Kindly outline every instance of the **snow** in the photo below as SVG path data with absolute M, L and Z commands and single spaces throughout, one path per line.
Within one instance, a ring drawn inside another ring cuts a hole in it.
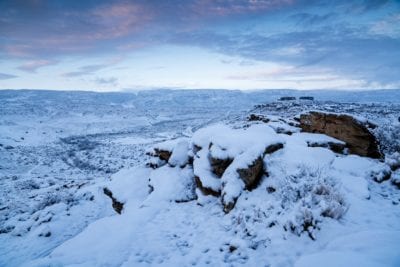
M 175 138 L 177 139 L 168 140 L 163 142 L 157 143 L 157 144 L 153 146 L 152 150 L 156 149 L 161 150 L 168 151 L 172 152 L 172 151 L 176 146 L 179 143 L 183 143 L 188 139 L 186 138 Z
M 129 202 L 130 205 L 133 201 L 137 202 L 143 201 L 148 194 L 147 185 L 148 187 L 148 180 L 150 175 L 150 171 L 148 168 L 138 167 L 132 167 L 134 168 L 123 169 L 111 176 L 111 181 L 104 183 L 104 187 L 108 188 L 112 192 L 113 196 L 119 201 L 123 203 Z
M 201 149 L 196 155 L 196 157 L 193 163 L 193 165 L 194 175 L 200 178 L 202 183 L 203 187 L 209 188 L 216 192 L 220 191 L 221 185 L 221 181 L 212 171 L 212 169 L 209 160 L 209 153 L 207 149 Z
M 179 141 L 175 146 L 172 151 L 172 153 L 170 159 L 169 158 L 168 163 L 172 166 L 178 166 L 183 167 L 188 163 L 189 159 L 189 153 L 188 155 L 189 147 L 189 143 L 186 141 Z
M 308 255 L 302 257 L 296 262 L 295 267 L 316 267 L 321 266 L 321 262 L 325 266 L 333 267 L 338 266 L 368 266 L 372 267 L 389 266 L 398 266 L 400 263 L 400 255 L 398 251 L 398 243 L 400 239 L 400 231 L 361 231 L 349 235 L 336 238 L 327 244 L 326 248 L 320 252 Z
M 194 145 L 203 148 L 208 148 L 212 144 L 210 151 L 212 157 L 220 159 L 233 158 L 238 155 L 249 149 L 253 150 L 258 149 L 258 151 L 253 151 L 253 153 L 262 153 L 267 146 L 282 141 L 282 140 L 269 126 L 262 124 L 256 124 L 252 125 L 246 129 L 233 129 L 225 125 L 217 124 L 198 130 L 193 136 L 192 141 Z
M 272 119 L 269 123 L 247 122 L 248 112 L 241 111 L 266 100 L 262 93 L 214 92 L 143 92 L 136 94 L 95 95 L 21 91 L 0 93 L 1 114 L 0 133 L 0 266 L 272 266 L 399 266 L 400 214 L 400 190 L 391 182 L 400 181 L 400 170 L 395 170 L 398 161 L 397 138 L 399 104 L 345 103 L 308 101 L 297 105 L 286 103 L 268 103 L 256 109 Z M 318 108 L 330 112 L 355 114 L 376 122 L 386 156 L 385 162 L 353 155 L 336 154 L 327 147 L 309 147 L 308 143 L 342 142 L 324 135 L 304 133 L 286 123 L 302 109 L 309 110 Z M 237 172 L 237 168 L 245 168 L 262 156 L 265 170 L 256 189 L 247 190 Z M 144 166 L 149 159 L 145 152 L 157 147 L 173 152 L 168 163 L 153 170 Z M 194 185 L 194 176 L 201 177 L 203 185 L 221 192 L 224 198 L 237 199 L 233 210 L 225 214 L 221 197 L 205 196 Z M 210 157 L 233 160 L 221 177 L 215 176 L 210 163 Z M 124 206 L 121 216 L 111 208 L 111 199 L 102 193 L 106 186 Z M 265 146 L 282 142 L 284 147 L 271 154 L 264 155 Z M 378 178 L 391 171 L 391 180 L 383 181 Z M 292 136 L 280 132 L 279 127 L 292 131 Z M 335 94 L 328 92 L 320 96 L 327 98 Z M 372 96 L 371 92 L 359 99 Z
M 180 202 L 192 200 L 195 198 L 194 191 L 194 183 L 193 170 L 188 166 L 184 168 L 176 167 L 170 167 L 165 165 L 151 172 L 149 179 L 149 185 L 151 188 L 151 193 L 144 203 L 143 205 L 148 205 L 149 201 L 150 202 L 158 203 L 164 201 L 175 201 Z

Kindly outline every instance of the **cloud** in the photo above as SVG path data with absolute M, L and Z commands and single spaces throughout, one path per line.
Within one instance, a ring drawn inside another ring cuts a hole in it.
M 19 77 L 18 76 L 10 74 L 2 73 L 0 73 L 0 80 L 4 80 L 11 79 Z
M 101 85 L 112 86 L 117 86 L 118 82 L 118 79 L 114 77 L 111 77 L 107 78 L 96 78 L 94 81 L 99 84 Z
M 110 65 L 102 64 L 99 64 L 95 65 L 88 65 L 80 67 L 77 71 L 68 72 L 63 74 L 64 77 L 75 77 L 89 75 L 94 73 L 100 70 L 108 67 Z
M 115 51 L 115 47 L 124 43 L 120 38 L 134 35 L 145 30 L 144 26 L 152 20 L 152 10 L 142 3 L 119 1 L 113 3 L 105 2 L 76 3 L 72 1 L 59 2 L 45 1 L 35 1 L 35 6 L 27 1 L 0 1 L 0 10 L 2 43 L 0 50 L 4 51 L 0 56 L 5 57 L 57 57 L 61 55 L 86 53 L 102 53 Z
M 119 57 L 116 57 L 112 58 L 104 63 L 98 64 L 87 65 L 79 67 L 78 70 L 62 74 L 62 76 L 67 77 L 76 77 L 90 75 L 95 73 L 96 72 L 106 68 L 110 67 L 119 63 L 124 60 L 122 59 L 124 58 L 117 56 Z
M 242 66 L 242 69 L 250 68 L 251 62 L 274 62 L 299 68 L 309 67 L 333 69 L 338 75 L 349 74 L 370 84 L 374 81 L 393 84 L 399 80 L 400 58 L 399 2 L 382 0 L 329 1 L 279 0 L 191 0 L 172 1 L 158 0 L 147 1 L 143 0 L 133 1 L 118 0 L 114 1 L 36 1 L 0 1 L 0 59 L 18 62 L 22 59 L 27 62 L 17 68 L 27 72 L 34 72 L 54 62 L 61 63 L 63 59 L 87 59 L 86 64 L 73 70 L 65 69 L 64 77 L 80 77 L 94 74 L 111 66 L 112 62 L 100 63 L 92 59 L 116 56 L 158 47 L 175 46 L 171 53 L 179 53 L 179 47 L 199 48 L 230 57 L 235 57 L 241 60 L 220 60 L 227 65 Z M 158 53 L 151 54 L 146 52 L 140 55 L 154 60 Z
M 301 24 L 303 26 L 311 26 L 318 25 L 325 22 L 328 22 L 333 19 L 336 15 L 335 13 L 330 12 L 322 15 L 318 14 L 304 13 L 298 13 L 290 16 L 289 18 L 290 20 L 294 20 L 297 24 Z
M 306 30 L 273 34 L 245 33 L 232 35 L 224 33 L 217 33 L 208 31 L 193 33 L 181 33 L 176 35 L 169 41 L 176 44 L 201 47 L 212 51 L 230 56 L 235 56 L 250 60 L 288 64 L 298 66 L 316 66 L 334 69 L 336 73 L 350 74 L 357 78 L 369 81 L 394 82 L 399 80 L 398 75 L 400 68 L 400 49 L 400 39 L 380 36 L 380 38 L 371 35 L 363 29 L 359 29 L 347 24 L 337 24 L 331 27 L 324 27 L 317 30 L 310 29 Z
M 392 38 L 399 38 L 400 36 L 400 13 L 397 13 L 386 18 L 378 21 L 372 24 L 370 28 L 370 33 L 376 35 L 385 35 Z
M 211 15 L 226 16 L 239 14 L 243 14 L 263 12 L 275 10 L 281 7 L 287 6 L 293 4 L 295 0 L 237 0 L 233 1 L 213 0 L 198 0 L 194 2 L 192 7 L 195 12 L 202 15 Z
M 40 68 L 48 66 L 57 64 L 59 62 L 52 60 L 32 60 L 34 61 L 29 61 L 19 66 L 18 69 L 26 72 L 35 73 Z

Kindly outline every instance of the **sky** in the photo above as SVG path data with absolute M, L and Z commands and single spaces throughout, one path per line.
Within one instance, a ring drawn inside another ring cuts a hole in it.
M 345 0 L 328 1 L 276 0 L 165 0 L 110 1 L 94 0 L 79 1 L 68 0 L 0 0 L 0 89 L 40 89 L 114 91 L 164 88 L 195 89 L 391 89 L 400 89 L 400 1 L 370 0 L 349 1 Z

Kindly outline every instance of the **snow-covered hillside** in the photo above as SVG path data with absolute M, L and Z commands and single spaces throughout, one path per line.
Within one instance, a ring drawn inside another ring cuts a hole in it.
M 351 92 L 322 92 L 272 91 L 244 93 L 237 91 L 160 91 L 106 94 L 75 92 L 0 91 L 0 266 L 239 266 L 350 266 L 400 266 L 400 212 L 400 191 L 395 184 L 400 184 L 399 156 L 400 140 L 400 91 L 363 92 L 356 96 Z M 303 133 L 293 118 L 308 110 L 350 114 L 360 121 L 368 121 L 378 126 L 371 130 L 379 140 L 387 159 L 381 160 L 334 152 L 326 143 L 341 145 L 343 141 L 321 134 Z M 272 102 L 284 95 L 313 95 L 318 101 Z M 263 171 L 255 177 L 246 167 L 258 165 Z M 391 172 L 391 178 L 385 182 L 385 171 Z M 119 214 L 113 209 L 120 204 Z M 249 120 L 251 113 L 258 118 Z M 170 152 L 160 156 L 160 151 Z

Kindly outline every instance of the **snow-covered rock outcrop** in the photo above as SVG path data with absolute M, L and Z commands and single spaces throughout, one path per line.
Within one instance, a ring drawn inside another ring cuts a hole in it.
M 123 207 L 119 215 L 104 218 L 93 223 L 82 233 L 58 247 L 47 257 L 34 262 L 31 266 L 42 266 L 47 264 L 101 266 L 179 266 L 198 265 L 229 266 L 243 264 L 256 267 L 261 263 L 271 266 L 306 266 L 315 261 L 314 266 L 319 266 L 325 250 L 313 257 L 309 254 L 326 247 L 327 254 L 332 250 L 342 255 L 343 251 L 331 245 L 341 238 L 354 233 L 384 226 L 389 229 L 384 241 L 393 243 L 398 234 L 395 222 L 400 214 L 392 205 L 380 191 L 380 187 L 386 187 L 385 192 L 393 194 L 398 190 L 390 184 L 399 181 L 397 153 L 387 158 L 385 163 L 373 158 L 350 155 L 339 149 L 345 142 L 323 134 L 301 132 L 292 121 L 271 117 L 267 120 L 257 120 L 236 123 L 232 125 L 216 124 L 200 129 L 190 137 L 179 138 L 155 144 L 148 153 L 152 158 L 148 166 L 124 170 L 112 176 L 112 180 L 103 185 Z M 349 250 L 357 252 L 358 243 L 350 240 Z M 385 182 L 387 172 L 391 172 L 391 183 Z M 396 260 L 395 254 L 390 254 L 390 261 Z M 371 245 L 364 251 L 370 251 Z M 389 248 L 390 253 L 396 250 Z M 111 236 L 109 240 L 103 236 Z
M 221 124 L 217 124 L 198 130 L 193 136 L 190 144 L 185 140 L 179 140 L 169 141 L 155 146 L 149 154 L 157 157 L 153 162 L 160 160 L 168 163 L 168 166 L 173 167 L 178 166 L 183 168 L 188 164 L 193 167 L 193 174 L 197 189 L 197 195 L 207 195 L 220 196 L 225 212 L 232 210 L 238 198 L 243 190 L 251 190 L 255 188 L 266 171 L 264 167 L 263 159 L 266 154 L 270 154 L 282 148 L 284 144 L 284 140 L 269 126 L 262 124 L 255 124 L 245 128 L 234 129 L 228 126 Z M 153 163 L 151 166 L 156 167 L 161 165 Z

